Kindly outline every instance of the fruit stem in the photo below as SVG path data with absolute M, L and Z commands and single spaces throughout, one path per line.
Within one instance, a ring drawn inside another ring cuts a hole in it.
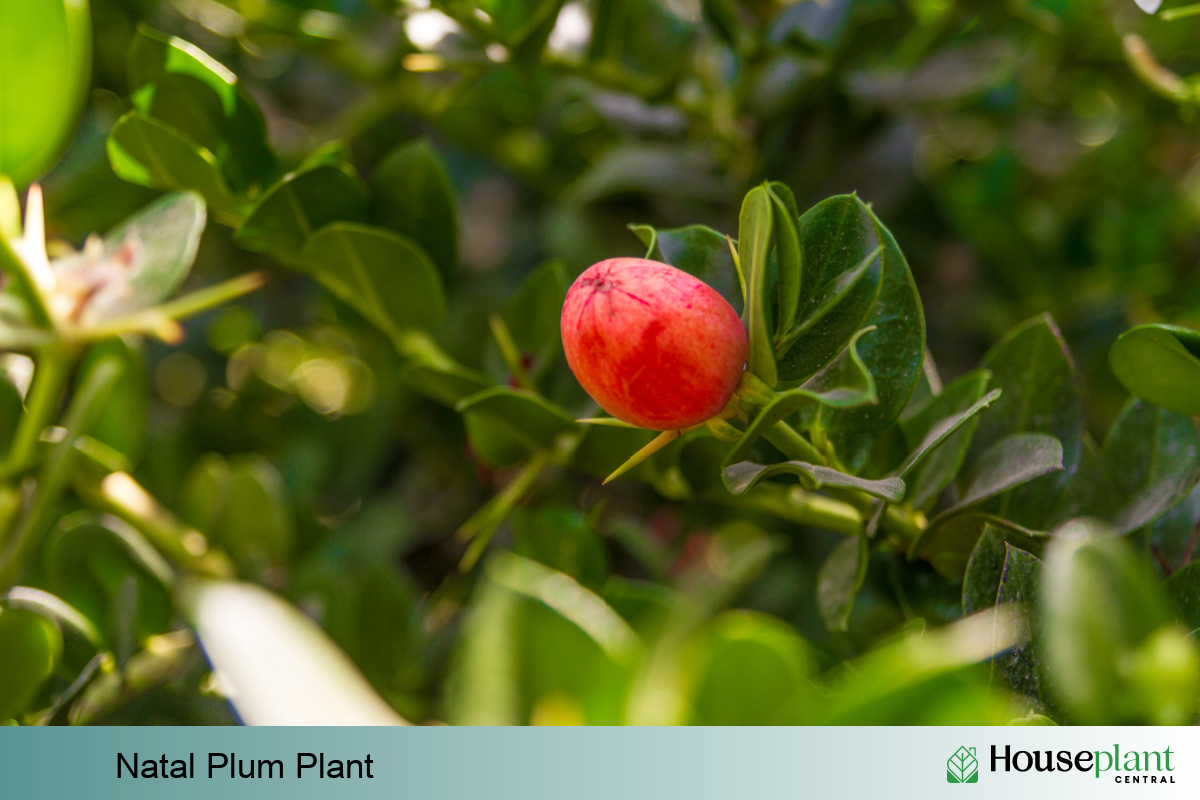
M 624 474 L 681 436 L 682 431 L 676 430 L 661 432 L 656 438 L 639 450 L 605 479 L 602 485 L 606 485 L 616 478 Z

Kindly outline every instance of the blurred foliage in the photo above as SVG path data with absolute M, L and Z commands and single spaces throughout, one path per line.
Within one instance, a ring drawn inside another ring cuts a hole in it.
M 0 48 L 0 174 L 0 263 L 8 274 L 0 305 L 0 715 L 29 723 L 277 722 L 993 724 L 1040 714 L 1062 723 L 1188 723 L 1197 716 L 1200 438 L 1194 425 L 1200 310 L 1196 20 L 1178 5 L 1151 16 L 1130 0 L 750 0 L 92 0 L 92 80 L 74 142 L 41 184 L 49 243 L 39 257 L 41 193 L 17 194 L 48 169 L 55 154 L 13 150 L 23 140 L 54 147 L 73 123 L 86 50 L 63 25 L 52 44 L 77 56 L 14 87 L 3 64 L 24 52 Z M 570 279 L 596 260 L 648 252 L 719 289 L 750 322 L 754 371 L 771 391 L 730 443 L 694 430 L 602 489 L 598 481 L 653 439 L 652 432 L 576 423 L 596 413 L 562 361 L 557 322 Z M 64 101 L 11 140 L 9 107 L 52 94 Z M 736 240 L 750 293 L 743 297 L 726 234 Z

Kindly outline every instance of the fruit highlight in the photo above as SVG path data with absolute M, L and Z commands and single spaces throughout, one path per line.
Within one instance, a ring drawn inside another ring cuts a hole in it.
M 561 321 L 561 331 L 567 362 L 585 390 L 610 415 L 629 424 L 657 431 L 679 431 L 702 423 L 722 413 L 738 385 L 746 362 L 749 338 L 737 313 L 719 293 L 692 275 L 665 264 L 641 258 L 617 258 L 598 262 L 579 276 L 566 295 Z

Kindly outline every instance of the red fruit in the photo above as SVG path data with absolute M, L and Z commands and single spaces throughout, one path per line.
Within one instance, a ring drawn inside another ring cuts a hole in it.
M 697 425 L 721 412 L 737 387 L 747 359 L 748 337 L 740 318 L 726 300 L 711 287 L 688 273 L 658 262 L 636 258 L 618 258 L 599 262 L 581 274 L 567 293 L 560 325 L 567 361 L 582 386 L 603 409 L 616 418 L 649 429 L 661 431 L 679 430 Z

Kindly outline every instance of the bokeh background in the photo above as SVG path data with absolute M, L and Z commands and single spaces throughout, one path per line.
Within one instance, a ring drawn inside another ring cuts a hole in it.
M 765 179 L 791 186 L 802 210 L 833 193 L 857 192 L 896 236 L 917 279 L 926 314 L 929 348 L 945 380 L 965 373 L 1009 327 L 1039 312 L 1052 312 L 1071 347 L 1083 380 L 1087 426 L 1099 439 L 1127 397 L 1106 366 L 1109 345 L 1131 324 L 1152 321 L 1200 323 L 1200 140 L 1190 73 L 1200 69 L 1198 21 L 1148 15 L 1132 0 L 569 0 L 372 0 L 92 0 L 95 41 L 93 84 L 81 129 L 65 158 L 44 182 L 51 233 L 77 247 L 89 232 L 105 231 L 156 196 L 113 175 L 104 150 L 108 130 L 128 106 L 126 55 L 140 23 L 192 42 L 234 71 L 264 111 L 271 145 L 284 168 L 331 141 L 346 141 L 358 171 L 367 176 L 398 144 L 427 139 L 446 165 L 458 200 L 460 269 L 450 315 L 436 337 L 461 363 L 488 372 L 503 371 L 486 323 L 533 269 L 556 258 L 574 275 L 601 258 L 645 253 L 629 222 L 668 227 L 700 222 L 734 234 L 744 191 Z M 399 379 L 401 362 L 384 337 L 309 279 L 234 245 L 229 229 L 212 224 L 191 279 L 198 286 L 258 268 L 270 274 L 268 286 L 244 301 L 189 321 L 183 346 L 146 345 L 112 433 L 141 455 L 136 476 L 166 504 L 188 517 L 187 477 L 207 462 L 252 470 L 269 490 L 260 524 L 279 530 L 281 552 L 255 576 L 318 618 L 384 695 L 413 720 L 453 717 L 442 699 L 467 590 L 455 570 L 463 549 L 452 533 L 507 480 L 472 457 L 459 415 L 408 390 Z M 815 645 L 821 663 L 835 663 L 913 615 L 888 585 L 912 582 L 930 620 L 955 616 L 958 591 L 921 567 L 871 577 L 848 634 L 826 632 L 812 608 L 814 572 L 836 536 L 796 536 L 736 601 L 789 620 Z M 604 557 L 615 573 L 642 574 L 623 525 L 662 544 L 677 571 L 701 545 L 712 512 L 671 502 L 643 486 L 617 484 L 604 492 Z M 597 480 L 555 471 L 530 507 L 499 533 L 591 525 L 581 514 L 601 499 Z M 108 722 L 229 721 L 229 710 L 213 697 L 166 686 L 121 707 Z M 546 671 L 574 644 L 544 642 Z M 521 717 L 573 713 L 532 701 Z

